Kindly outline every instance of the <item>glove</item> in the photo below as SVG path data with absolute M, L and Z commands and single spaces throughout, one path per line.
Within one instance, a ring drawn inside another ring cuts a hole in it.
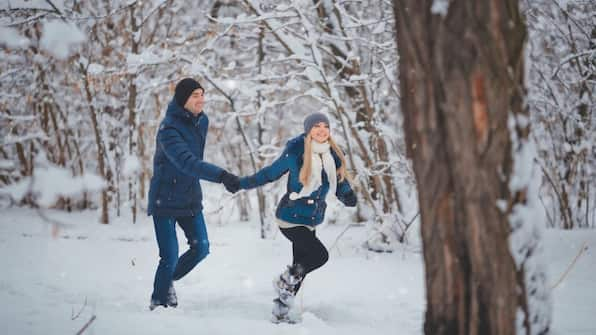
M 224 170 L 221 175 L 220 177 L 221 181 L 224 185 L 227 191 L 231 193 L 236 193 L 240 188 L 240 179 L 235 175 L 228 172 Z
M 357 198 L 355 193 L 354 192 L 350 192 L 345 195 L 343 203 L 348 207 L 352 207 L 356 206 L 357 202 Z

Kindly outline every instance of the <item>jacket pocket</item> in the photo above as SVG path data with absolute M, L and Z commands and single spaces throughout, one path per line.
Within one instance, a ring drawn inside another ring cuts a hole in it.
M 185 208 L 189 206 L 193 197 L 192 190 L 193 187 L 191 178 L 186 178 L 183 176 L 177 175 L 171 179 L 166 181 L 167 185 L 161 185 L 167 189 L 167 197 L 168 207 L 177 208 Z
M 297 223 L 315 225 L 322 222 L 326 208 L 326 204 L 324 201 L 307 198 L 302 198 L 294 200 L 291 200 L 285 195 L 278 207 L 277 216 L 283 220 L 293 223 Z

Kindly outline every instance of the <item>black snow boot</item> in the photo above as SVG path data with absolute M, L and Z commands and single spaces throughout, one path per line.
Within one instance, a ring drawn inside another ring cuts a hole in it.
M 178 302 L 176 292 L 174 288 L 173 284 L 169 287 L 167 297 L 167 305 L 174 308 L 178 306 Z

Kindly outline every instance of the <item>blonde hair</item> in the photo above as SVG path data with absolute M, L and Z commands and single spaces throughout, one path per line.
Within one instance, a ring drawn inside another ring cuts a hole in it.
M 299 180 L 303 185 L 307 185 L 311 174 L 312 152 L 312 138 L 309 133 L 305 138 L 304 142 L 304 146 L 303 163 L 299 175 Z M 351 179 L 346 169 L 346 160 L 342 150 L 338 146 L 329 135 L 328 141 L 333 152 L 339 157 L 341 164 L 337 170 L 337 174 L 341 183 L 346 178 L 350 183 Z

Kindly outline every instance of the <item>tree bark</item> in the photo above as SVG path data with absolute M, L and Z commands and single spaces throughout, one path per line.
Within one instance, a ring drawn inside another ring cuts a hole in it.
M 85 94 L 88 104 L 90 116 L 92 123 L 97 151 L 98 167 L 99 172 L 102 178 L 111 184 L 110 179 L 106 170 L 106 166 L 104 158 L 105 153 L 105 149 L 101 133 L 96 110 L 93 103 L 93 97 L 91 91 L 87 69 L 81 64 L 79 64 L 79 68 L 83 81 L 85 92 Z M 101 213 L 100 222 L 103 224 L 109 224 L 109 214 L 108 207 L 109 203 L 108 192 L 106 188 L 104 188 L 101 193 Z
M 135 134 L 138 131 L 136 122 L 137 116 L 136 106 L 137 102 L 137 87 L 136 85 L 137 73 L 132 73 L 127 76 L 128 84 L 128 143 L 128 159 L 132 159 L 129 157 L 139 157 L 137 153 L 137 144 Z M 128 199 L 131 210 L 133 224 L 136 223 L 137 215 L 137 193 L 138 173 L 133 174 L 128 176 L 128 184 L 129 192 Z M 135 14 L 136 6 L 130 6 L 130 25 L 132 34 L 131 41 L 131 53 L 137 55 L 139 54 L 140 44 L 137 34 L 139 34 L 140 27 L 137 22 Z
M 525 191 L 512 193 L 508 186 L 512 171 L 512 144 L 508 121 L 511 116 L 528 114 L 522 103 L 525 95 L 523 87 L 523 52 L 527 30 L 519 12 L 517 0 L 474 1 L 444 1 L 449 8 L 445 15 L 432 14 L 430 0 L 394 0 L 400 63 L 401 107 L 404 117 L 408 155 L 412 160 L 418 186 L 426 279 L 427 305 L 424 327 L 425 334 L 515 334 L 518 307 L 527 312 L 524 278 L 517 269 L 509 247 L 508 239 L 511 232 L 507 212 L 496 207 L 500 200 L 506 202 L 508 208 L 525 201 Z M 526 334 L 530 326 L 525 323 Z
M 268 229 L 268 225 L 264 219 L 266 216 L 266 201 L 265 194 L 261 188 L 257 188 L 257 195 L 259 214 L 261 219 L 260 236 L 262 239 L 266 239 L 266 233 Z M 264 45 L 265 35 L 265 30 L 262 24 L 259 28 L 258 42 L 258 46 L 257 50 L 258 54 L 257 67 L 259 77 L 263 73 L 262 69 L 265 58 L 265 49 Z M 264 145 L 262 137 L 264 131 L 261 122 L 257 116 L 258 130 L 258 140 L 259 146 Z M 260 90 L 257 93 L 256 109 L 260 110 L 262 105 L 263 97 Z M 259 157 L 259 168 L 263 168 L 264 162 L 263 157 Z M 264 80 L 260 82 L 264 85 Z

